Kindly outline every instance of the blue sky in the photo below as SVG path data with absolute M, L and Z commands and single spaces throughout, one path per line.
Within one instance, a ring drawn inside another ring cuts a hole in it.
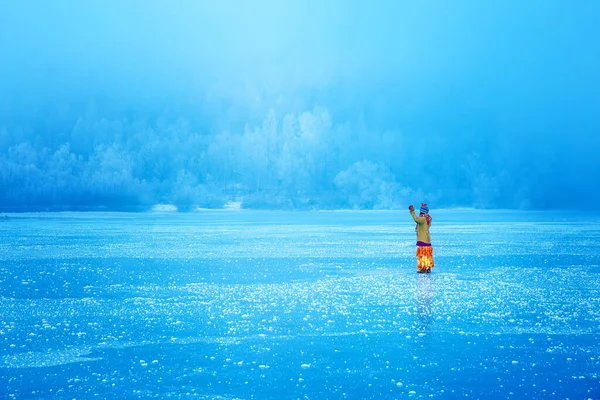
M 36 138 L 73 130 L 74 123 L 94 105 L 98 119 L 154 121 L 163 114 L 188 121 L 194 130 L 210 136 L 226 131 L 241 132 L 246 125 L 259 126 L 272 109 L 280 122 L 287 113 L 297 115 L 323 106 L 337 125 L 350 124 L 350 131 L 367 129 L 381 135 L 387 130 L 410 146 L 444 140 L 448 152 L 478 153 L 485 160 L 494 156 L 497 146 L 514 146 L 525 164 L 536 165 L 521 146 L 538 148 L 535 154 L 557 179 L 547 179 L 546 196 L 565 196 L 551 181 L 572 186 L 580 196 L 590 189 L 597 200 L 598 192 L 575 174 L 594 174 L 600 170 L 594 155 L 599 148 L 600 54 L 600 3 L 593 1 L 562 2 L 532 1 L 481 2 L 477 1 L 431 2 L 365 1 L 193 1 L 105 1 L 5 2 L 0 7 L 0 122 L 6 134 L 33 143 Z M 395 173 L 406 166 L 388 165 Z M 17 142 L 4 139 L 5 148 Z M 499 158 L 513 152 L 506 148 Z M 351 141 L 350 135 L 339 140 Z

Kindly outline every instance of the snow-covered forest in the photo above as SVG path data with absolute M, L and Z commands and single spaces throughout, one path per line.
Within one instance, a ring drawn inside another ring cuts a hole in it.
M 574 10 L 566 4 L 544 4 L 542 14 L 534 1 L 512 5 L 465 2 L 443 5 L 382 2 L 377 8 L 366 3 L 261 1 L 248 3 L 182 1 L 179 7 L 141 1 L 81 4 L 76 7 L 64 2 L 0 6 L 0 211 L 88 209 L 143 210 L 158 204 L 175 204 L 181 211 L 236 203 L 246 208 L 289 209 L 395 209 L 426 200 L 433 208 L 456 207 L 545 209 L 552 208 L 597 208 L 600 200 L 598 153 L 600 149 L 600 77 L 600 43 L 593 34 L 600 11 L 591 1 Z

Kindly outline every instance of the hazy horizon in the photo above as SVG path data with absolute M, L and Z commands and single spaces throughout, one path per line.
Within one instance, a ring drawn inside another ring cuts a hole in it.
M 182 211 L 202 207 L 222 207 L 227 201 L 241 201 L 243 207 L 277 209 L 401 209 L 425 200 L 434 208 L 461 207 L 523 209 L 600 209 L 599 175 L 600 69 L 600 4 L 589 0 L 575 3 L 457 1 L 450 4 L 398 2 L 292 1 L 156 2 L 66 2 L 0 4 L 0 211 L 83 209 L 144 209 L 159 203 L 176 204 Z

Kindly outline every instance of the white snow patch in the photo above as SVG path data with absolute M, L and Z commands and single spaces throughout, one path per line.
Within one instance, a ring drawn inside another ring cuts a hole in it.
M 152 207 L 152 211 L 159 212 L 176 212 L 179 210 L 178 209 L 175 205 L 169 204 L 157 204 Z

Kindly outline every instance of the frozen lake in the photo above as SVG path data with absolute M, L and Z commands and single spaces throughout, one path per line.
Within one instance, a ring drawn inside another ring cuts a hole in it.
M 431 275 L 416 274 L 414 224 L 407 212 L 202 212 L 191 214 L 157 213 L 72 213 L 12 214 L 0 221 L 0 398 L 133 398 L 271 399 L 382 398 L 545 398 L 600 399 L 600 217 L 581 214 L 433 210 L 432 235 L 436 265 Z

